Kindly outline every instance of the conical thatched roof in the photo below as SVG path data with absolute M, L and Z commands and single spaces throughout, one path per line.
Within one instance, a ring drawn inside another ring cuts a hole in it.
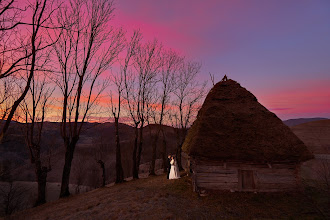
M 183 146 L 183 150 L 191 156 L 197 156 L 219 160 L 233 160 L 263 162 L 303 162 L 314 157 L 308 150 L 301 140 L 273 113 L 268 110 L 258 102 L 255 96 L 235 81 L 231 80 L 218 82 L 208 94 L 199 112 L 196 120 L 193 124 L 189 131 Z

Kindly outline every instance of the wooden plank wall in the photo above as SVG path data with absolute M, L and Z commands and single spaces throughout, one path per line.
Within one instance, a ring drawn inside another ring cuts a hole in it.
M 214 190 L 248 191 L 272 192 L 279 191 L 287 191 L 296 190 L 299 183 L 297 168 L 296 164 L 265 164 L 251 163 L 210 161 L 200 160 L 193 160 L 191 161 L 193 173 L 193 179 L 194 190 L 198 190 L 198 188 Z M 242 189 L 239 174 L 239 170 L 253 170 L 256 189 Z

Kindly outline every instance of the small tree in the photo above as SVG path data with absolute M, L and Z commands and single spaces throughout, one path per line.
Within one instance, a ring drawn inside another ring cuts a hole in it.
M 24 204 L 23 200 L 24 198 L 24 194 L 26 190 L 24 187 L 19 186 L 15 184 L 11 181 L 7 182 L 7 184 L 9 186 L 0 188 L 0 197 L 2 201 L 3 210 L 5 215 L 9 215 L 16 211 L 17 211 L 23 208 Z
M 202 83 L 198 82 L 197 78 L 197 74 L 199 73 L 201 68 L 201 64 L 196 62 L 186 61 L 182 65 L 178 74 L 176 77 L 176 88 L 174 92 L 175 98 L 173 104 L 176 109 L 172 109 L 171 118 L 177 134 L 177 147 L 176 156 L 180 170 L 182 170 L 181 156 L 182 148 L 183 143 L 187 132 L 188 126 L 190 126 L 194 117 L 199 109 L 201 105 L 200 101 L 205 97 L 206 91 L 206 82 Z
M 87 168 L 86 163 L 87 158 L 84 157 L 80 155 L 75 158 L 75 161 L 77 161 L 73 167 L 74 174 L 74 178 L 76 183 L 76 186 L 75 193 L 78 194 L 80 193 L 81 187 L 83 185 L 87 182 L 85 181 L 86 177 L 86 172 Z
M 111 110 L 113 116 L 115 120 L 115 134 L 116 154 L 116 178 L 115 183 L 122 183 L 124 180 L 124 173 L 121 160 L 120 138 L 119 133 L 119 121 L 121 109 L 122 95 L 124 89 L 123 80 L 123 76 L 122 72 L 117 76 L 113 76 L 112 80 L 116 87 L 117 93 L 118 102 L 116 106 L 113 100 L 113 96 L 112 92 L 110 92 L 110 96 Z
M 159 78 L 158 83 L 158 92 L 157 94 L 158 98 L 157 100 L 158 102 L 153 110 L 153 114 L 152 116 L 154 123 L 158 125 L 155 137 L 152 144 L 152 159 L 149 170 L 149 175 L 155 175 L 155 164 L 157 152 L 157 143 L 161 132 L 164 134 L 163 125 L 164 120 L 167 110 L 167 108 L 170 102 L 170 94 L 174 91 L 175 87 L 175 76 L 177 72 L 182 64 L 183 58 L 178 55 L 175 51 L 171 50 L 164 50 L 162 54 L 162 66 L 160 70 Z M 162 156 L 164 169 L 166 169 L 167 164 L 166 149 L 166 143 L 163 142 Z M 164 135 L 163 136 L 163 141 L 166 141 Z M 160 110 L 158 108 L 160 104 Z
M 0 189 L 0 199 L 2 202 L 1 206 L 4 214 L 9 215 L 16 211 L 20 210 L 23 206 L 23 196 L 25 189 L 13 183 L 11 173 L 12 168 L 11 167 L 11 162 L 10 161 L 1 163 L 0 176 L 0 180 L 4 182 L 4 183 Z
M 115 89 L 114 88 L 118 101 L 116 105 L 113 99 L 114 93 L 111 91 L 109 95 L 110 96 L 111 112 L 115 120 L 115 132 L 116 154 L 116 178 L 115 183 L 122 183 L 124 180 L 124 173 L 121 158 L 120 136 L 119 135 L 119 121 L 120 117 L 123 98 L 125 86 L 125 76 L 127 76 L 127 72 L 132 61 L 132 57 L 134 56 L 137 45 L 141 38 L 140 32 L 137 29 L 133 34 L 129 42 L 125 44 L 125 49 L 126 55 L 123 64 L 121 64 L 120 71 L 113 75 L 111 79 L 112 83 L 113 82 Z
M 106 184 L 106 169 L 105 165 L 106 163 L 106 159 L 108 156 L 108 151 L 109 147 L 105 140 L 104 141 L 104 137 L 101 135 L 100 134 L 93 142 L 95 146 L 96 144 L 95 155 L 95 161 L 99 164 L 102 171 L 102 186 L 103 188 Z
M 46 193 L 47 173 L 51 171 L 50 160 L 50 156 L 48 157 L 47 166 L 42 163 L 41 149 L 42 150 L 41 144 L 41 140 L 43 136 L 43 132 L 44 122 L 49 101 L 54 89 L 50 88 L 47 88 L 47 84 L 46 77 L 40 75 L 43 73 L 33 74 L 32 82 L 30 87 L 29 92 L 23 101 L 21 107 L 25 115 L 25 135 L 26 142 L 30 155 L 30 160 L 35 166 L 36 180 L 38 184 L 38 195 L 34 206 L 37 206 L 46 203 Z
M 150 94 L 152 92 L 156 82 L 156 75 L 161 65 L 161 51 L 162 47 L 156 39 L 152 42 L 148 42 L 144 45 L 140 44 L 136 47 L 136 50 L 134 58 L 134 68 L 135 72 L 129 75 L 124 72 L 126 97 L 125 98 L 127 102 L 130 116 L 135 126 L 135 138 L 132 158 L 133 160 L 133 178 L 138 179 L 139 168 L 143 143 L 143 132 L 144 124 L 148 115 L 147 110 L 148 110 L 147 106 L 150 102 L 149 98 L 151 97 Z

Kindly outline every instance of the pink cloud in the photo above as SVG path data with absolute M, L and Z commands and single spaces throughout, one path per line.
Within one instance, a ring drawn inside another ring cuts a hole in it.
M 313 117 L 317 116 L 328 117 L 330 116 L 330 88 L 329 90 L 330 81 L 328 80 L 320 81 L 315 80 L 311 81 L 301 81 L 291 82 L 291 87 L 280 88 L 281 90 L 277 89 L 277 91 L 272 90 L 268 90 L 263 93 L 258 97 L 260 102 L 276 114 L 283 119 L 284 118 L 289 118 L 294 116 L 305 117 Z

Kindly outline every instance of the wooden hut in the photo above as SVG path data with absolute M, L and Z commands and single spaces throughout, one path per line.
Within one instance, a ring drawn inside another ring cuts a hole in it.
M 208 94 L 199 112 L 196 120 L 190 129 L 183 146 L 183 150 L 189 156 L 190 168 L 192 174 L 193 190 L 199 192 L 203 190 L 208 191 L 212 190 L 267 192 L 298 190 L 300 182 L 300 163 L 314 157 L 301 140 L 275 115 L 258 102 L 255 96 L 235 81 L 229 79 L 216 84 Z

